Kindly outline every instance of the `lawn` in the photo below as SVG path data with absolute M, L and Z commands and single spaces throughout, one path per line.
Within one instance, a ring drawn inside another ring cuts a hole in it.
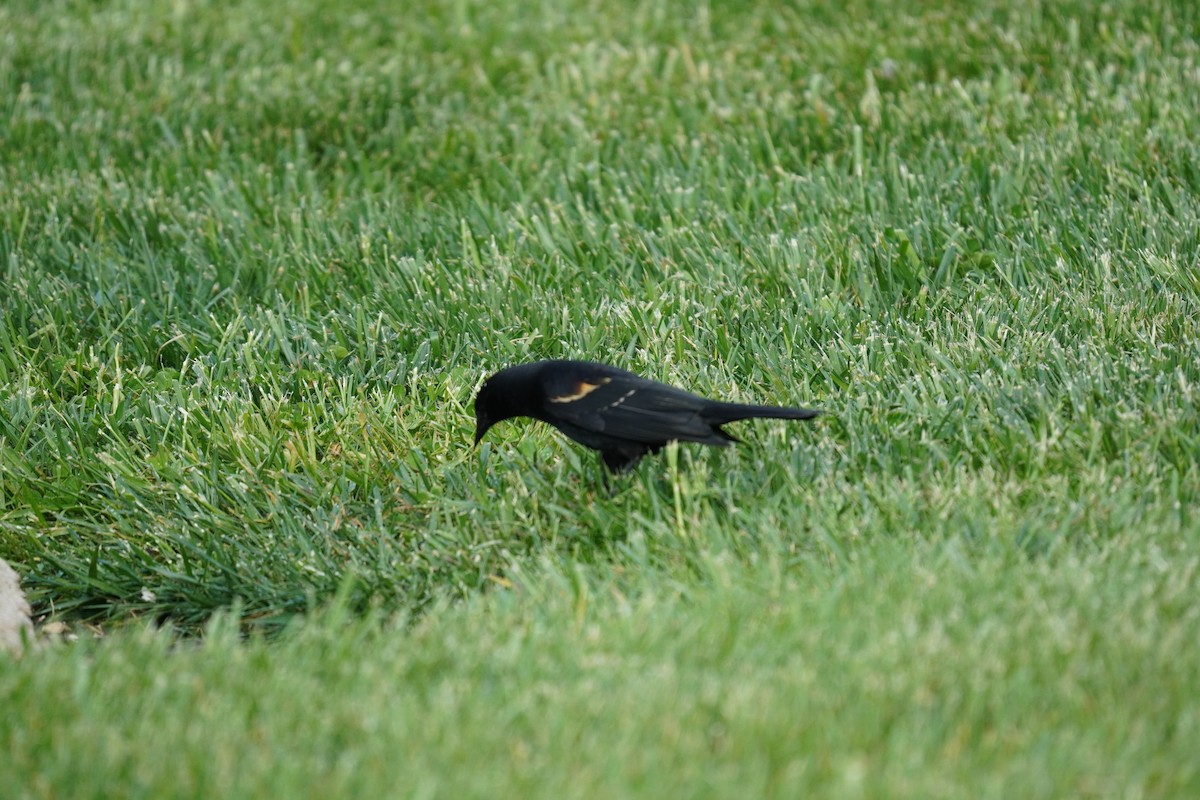
M 476 797 L 1187 798 L 1200 794 L 1200 12 L 1190 0 L 741 2 L 264 0 L 14 0 L 0 8 L 0 554 L 18 571 L 39 619 L 70 630 L 20 659 L 0 658 L 0 797 Z M 595 456 L 538 423 L 505 422 L 473 449 L 472 395 L 486 375 L 508 364 L 548 357 L 600 359 L 714 397 L 824 409 L 814 423 L 738 422 L 736 448 L 673 447 L 606 485 Z

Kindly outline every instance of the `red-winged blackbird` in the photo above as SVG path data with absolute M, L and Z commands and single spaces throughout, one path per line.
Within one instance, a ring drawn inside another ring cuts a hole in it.
M 530 417 L 548 423 L 573 440 L 599 452 L 603 461 L 612 471 L 628 471 L 644 454 L 656 453 L 670 441 L 687 441 L 724 447 L 738 440 L 720 428 L 722 424 L 747 418 L 810 419 L 821 413 L 817 410 L 732 403 L 709 400 L 612 366 L 582 361 L 550 360 L 506 368 L 487 379 L 475 398 L 476 445 L 495 423 L 515 417 Z

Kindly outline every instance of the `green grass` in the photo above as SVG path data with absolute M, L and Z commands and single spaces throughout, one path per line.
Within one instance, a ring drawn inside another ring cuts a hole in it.
M 476 796 L 1187 797 L 1200 795 L 1200 521 L 1200 88 L 1200 15 L 1190 2 L 598 3 L 161 2 L 64 0 L 0 5 L 0 555 L 17 568 L 38 614 L 102 633 L 0 664 L 0 785 L 4 796 Z M 736 449 L 672 448 L 605 490 L 595 458 L 541 426 L 506 423 L 472 450 L 471 395 L 500 366 L 539 357 L 593 357 L 718 396 L 825 408 L 815 424 L 741 423 Z

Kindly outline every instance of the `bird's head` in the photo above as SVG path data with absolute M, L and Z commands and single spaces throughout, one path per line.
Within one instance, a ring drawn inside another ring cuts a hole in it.
M 476 395 L 474 404 L 476 420 L 475 445 L 479 443 L 490 428 L 497 423 L 517 416 L 530 415 L 533 409 L 532 401 L 530 395 L 534 385 L 528 378 L 529 369 L 524 366 L 511 368 L 498 372 L 487 379 Z
M 486 433 L 494 424 L 500 420 L 497 416 L 495 392 L 489 381 L 484 384 L 476 395 L 474 404 L 476 421 L 474 443 L 478 445 Z

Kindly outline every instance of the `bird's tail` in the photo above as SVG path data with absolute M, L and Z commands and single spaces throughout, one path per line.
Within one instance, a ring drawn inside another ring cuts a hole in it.
M 717 425 L 744 419 L 759 418 L 800 420 L 805 420 L 813 418 L 821 414 L 821 410 L 801 408 L 729 403 L 721 403 L 718 407 L 712 410 L 709 415 Z

